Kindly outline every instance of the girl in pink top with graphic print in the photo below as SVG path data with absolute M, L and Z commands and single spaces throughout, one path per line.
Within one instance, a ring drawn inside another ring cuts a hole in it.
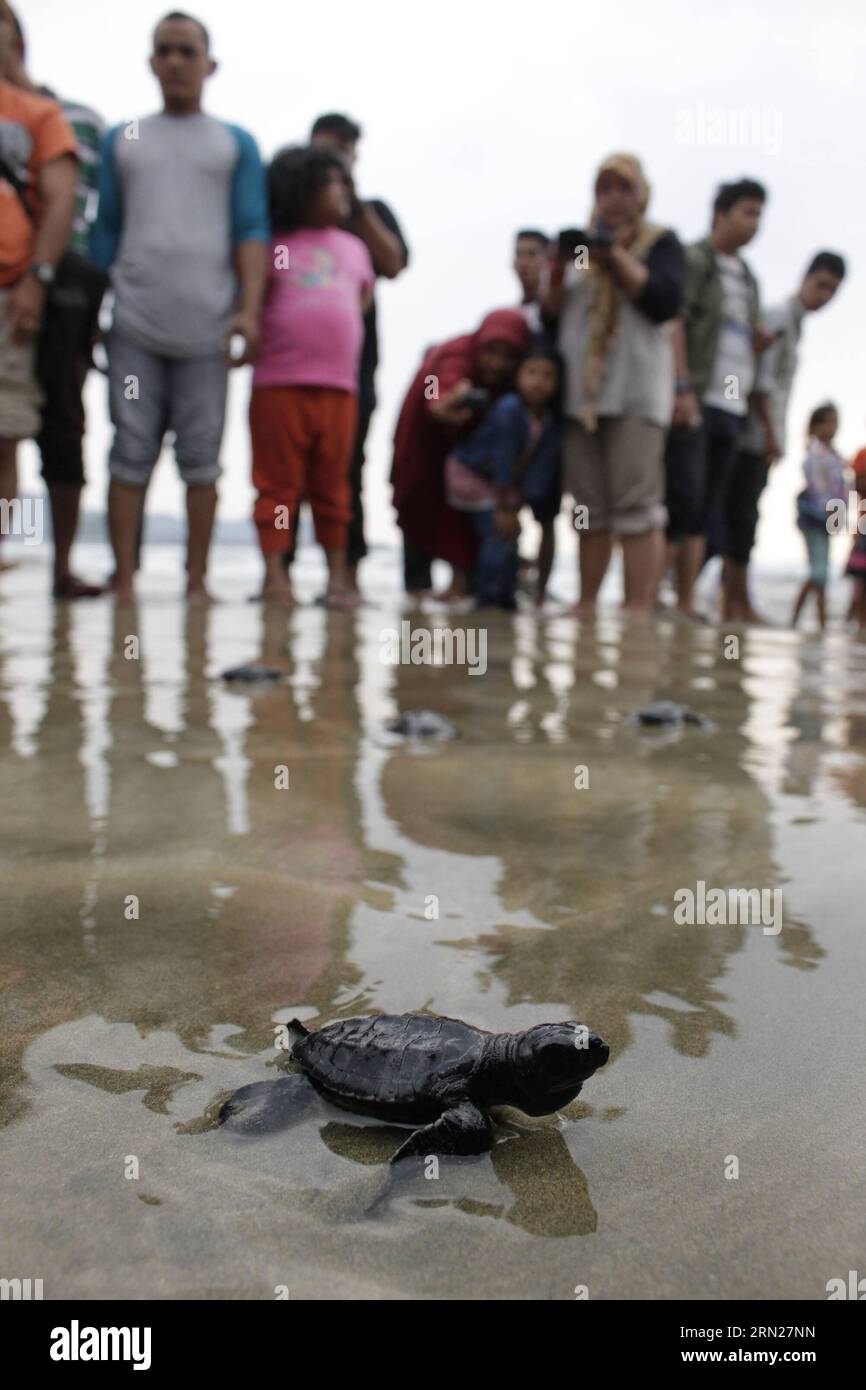
M 339 156 L 321 149 L 288 149 L 275 156 L 268 173 L 271 224 L 273 229 L 272 262 L 264 303 L 260 345 L 255 364 L 250 409 L 254 481 L 258 494 L 253 512 L 265 565 L 263 598 L 290 605 L 295 600 L 285 565 L 302 500 L 310 501 L 317 538 L 325 551 L 330 575 L 326 603 L 343 608 L 358 603 L 347 584 L 345 554 L 351 511 L 349 472 L 356 427 L 359 359 L 363 340 L 363 314 L 371 298 L 375 274 L 367 248 L 359 238 L 340 229 L 350 212 L 349 176 Z

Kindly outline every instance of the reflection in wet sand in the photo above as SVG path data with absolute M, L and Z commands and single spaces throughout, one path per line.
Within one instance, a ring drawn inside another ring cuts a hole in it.
M 837 1197 L 822 1239 L 844 1265 L 850 1094 L 847 1056 L 859 1056 L 854 1005 L 862 948 L 847 928 L 866 782 L 862 650 L 835 636 L 822 646 L 781 632 L 743 634 L 739 660 L 727 659 L 721 633 L 668 622 L 633 628 L 607 616 L 591 631 L 559 616 L 487 616 L 488 672 L 383 663 L 381 633 L 402 616 L 388 605 L 345 616 L 310 607 L 281 613 L 240 602 L 186 612 L 161 594 L 125 615 L 106 604 L 52 610 L 41 599 L 41 572 L 22 573 L 15 605 L 0 607 L 0 758 L 5 794 L 1 1119 L 13 1264 L 51 1263 L 61 1287 L 46 1296 L 262 1296 L 291 1269 L 310 1296 L 568 1296 L 578 1277 L 595 1279 L 593 1296 L 631 1296 L 662 1287 L 685 1296 L 755 1296 L 818 1296 L 814 1230 L 804 1245 L 798 1217 Z M 242 1143 L 214 1128 L 215 1106 L 238 1086 L 278 1075 L 274 1028 L 299 1008 L 307 1020 L 428 1008 L 498 1031 L 565 1016 L 587 1021 L 612 1043 L 612 1060 L 590 1094 L 550 1123 L 503 1114 L 491 1157 L 449 1168 L 368 1214 L 397 1131 L 311 1116 L 285 1132 Z M 753 925 L 677 926 L 674 893 L 697 884 L 784 891 L 784 930 L 775 938 Z M 434 708 L 459 727 L 461 738 L 429 748 L 385 736 L 387 719 L 409 708 Z M 716 731 L 641 729 L 628 716 L 650 698 L 673 698 L 713 717 Z M 828 1019 L 840 1060 L 832 1077 L 803 1039 L 802 1016 L 812 1008 Z M 231 689 L 218 679 L 226 666 L 254 660 L 286 671 L 276 687 Z M 802 867 L 819 859 L 829 817 L 839 878 L 819 905 Z M 806 1114 L 836 1135 L 835 1156 L 809 1167 L 801 1140 Z M 734 1189 L 717 1176 L 725 1152 L 745 1151 L 740 1216 L 718 1216 Z M 126 1154 L 142 1158 L 141 1192 L 121 1174 Z M 718 1266 L 706 1274 L 699 1253 L 713 1229 Z M 749 1229 L 764 1232 L 745 1267 L 740 1253 Z M 650 1192 L 657 1221 L 648 1235 L 644 1209 Z M 97 1242 L 97 1229 L 114 1232 L 111 1252 Z M 356 1192 L 359 1163 L 375 1185 Z M 446 621 L 413 614 L 415 626 Z

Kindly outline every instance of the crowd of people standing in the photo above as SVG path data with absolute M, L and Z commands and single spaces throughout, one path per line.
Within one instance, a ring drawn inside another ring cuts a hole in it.
M 115 568 L 109 587 L 120 602 L 133 599 L 147 486 L 169 430 L 187 498 L 187 593 L 205 601 L 229 369 L 253 364 L 249 418 L 264 601 L 289 605 L 298 514 L 306 502 L 329 567 L 325 604 L 342 608 L 359 604 L 358 567 L 366 552 L 362 494 L 365 443 L 376 404 L 376 279 L 397 277 L 409 263 L 407 240 L 387 203 L 359 198 L 353 179 L 360 125 L 335 112 L 318 118 L 304 144 L 283 148 L 265 169 L 251 133 L 205 114 L 202 94 L 215 66 L 206 27 L 183 11 L 170 12 L 154 29 L 151 67 L 162 91 L 163 110 L 105 131 L 98 114 L 37 87 L 28 76 L 23 29 L 5 0 L 0 0 L 0 499 L 15 497 L 16 443 L 35 437 L 52 510 L 57 598 L 89 598 L 103 590 L 71 573 L 70 558 L 84 479 L 82 394 L 107 289 L 112 323 L 104 334 L 112 425 L 108 519 Z M 514 262 L 521 302 L 489 313 L 475 330 L 428 348 L 407 392 L 396 424 L 391 482 L 404 548 L 405 589 L 417 598 L 432 593 L 432 563 L 444 559 L 453 570 L 446 598 L 513 609 L 521 582 L 520 513 L 528 507 L 541 529 L 534 565 L 536 603 L 545 600 L 563 494 L 569 496 L 578 543 L 579 617 L 591 617 L 616 544 L 622 549 L 625 608 L 650 613 L 669 573 L 681 614 L 695 618 L 695 583 L 707 558 L 722 556 L 722 618 L 757 622 L 747 582 L 761 496 L 771 464 L 784 453 L 786 419 L 803 319 L 832 300 L 846 273 L 842 256 L 826 249 L 811 256 L 800 284 L 782 304 L 766 309 L 742 249 L 757 235 L 768 195 L 749 177 L 717 189 L 707 235 L 691 247 L 649 218 L 650 184 L 637 157 L 619 153 L 602 160 L 594 177 L 589 222 L 551 237 L 536 228 L 517 232 Z M 811 421 L 806 492 L 838 483 L 815 451 L 833 441 L 827 414 Z M 822 546 L 808 536 L 811 586 L 822 590 Z

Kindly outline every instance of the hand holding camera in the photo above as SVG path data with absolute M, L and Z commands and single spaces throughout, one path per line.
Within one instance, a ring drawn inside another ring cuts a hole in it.
M 569 228 L 560 232 L 557 241 L 557 258 L 566 261 L 574 260 L 580 248 L 585 248 L 591 257 L 595 253 L 606 253 L 612 249 L 615 244 L 614 233 L 601 222 L 593 230 Z

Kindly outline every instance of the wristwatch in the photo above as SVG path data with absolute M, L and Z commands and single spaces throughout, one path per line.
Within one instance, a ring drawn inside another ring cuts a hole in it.
M 680 395 L 690 393 L 693 389 L 692 385 L 689 379 L 685 378 L 676 379 L 675 386 L 675 394 Z
M 48 262 L 35 262 L 28 267 L 28 272 L 33 274 L 45 288 L 49 287 L 54 283 L 56 276 L 56 271 L 54 266 Z

